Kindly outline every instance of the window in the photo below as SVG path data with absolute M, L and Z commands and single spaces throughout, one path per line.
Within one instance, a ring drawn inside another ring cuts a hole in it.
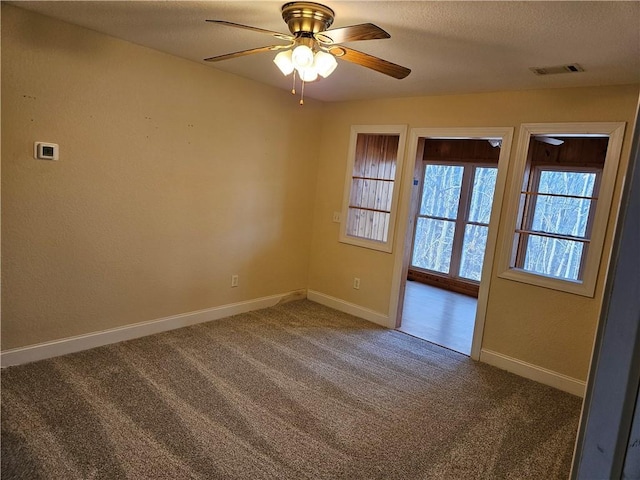
M 419 210 L 416 219 L 412 259 L 410 269 L 421 270 L 434 274 L 476 283 L 480 280 L 493 198 L 497 175 L 497 167 L 492 165 L 482 165 L 469 163 L 459 164 L 436 162 L 424 162 L 423 186 Z
M 515 266 L 529 272 L 568 280 L 581 281 L 584 275 L 584 261 L 588 251 L 597 199 L 597 192 L 602 170 L 594 168 L 590 169 L 567 167 L 535 167 L 532 171 L 527 189 L 521 193 L 524 207 L 520 227 L 515 231 L 518 244 L 515 262 Z
M 404 145 L 406 128 L 402 126 L 352 126 L 346 184 L 345 201 L 343 209 L 340 241 L 369 248 L 390 252 L 392 248 L 393 234 L 399 189 L 396 184 L 401 168 L 401 162 Z
M 383 242 L 387 240 L 388 234 L 396 166 L 396 157 L 399 137 L 391 135 L 358 134 L 351 186 L 351 191 L 347 214 L 347 235 Z
M 509 216 L 510 234 L 505 240 L 501 277 L 587 296 L 593 296 L 600 263 L 620 154 L 624 125 L 619 123 L 596 124 L 531 124 L 522 126 L 516 160 L 516 180 L 512 189 Z

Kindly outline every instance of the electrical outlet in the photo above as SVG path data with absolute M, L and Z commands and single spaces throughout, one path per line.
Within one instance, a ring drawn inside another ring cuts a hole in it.
M 333 212 L 333 214 L 332 221 L 336 223 L 340 223 L 341 221 L 341 213 L 339 212 Z
M 231 280 L 231 287 L 238 287 L 239 283 L 239 276 L 237 275 L 232 275 Z
M 356 289 L 360 289 L 360 278 L 356 277 L 354 277 L 353 284 L 353 288 Z

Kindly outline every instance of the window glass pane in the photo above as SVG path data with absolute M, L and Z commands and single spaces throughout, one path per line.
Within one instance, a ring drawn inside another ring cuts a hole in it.
M 379 210 L 390 211 L 393 192 L 393 182 L 377 180 L 367 180 L 354 178 L 352 184 L 350 202 L 350 206 Z
M 446 165 L 437 165 L 427 164 L 425 170 L 423 193 L 421 203 L 420 214 L 425 215 L 444 218 L 455 219 L 457 215 L 460 193 L 464 167 L 460 166 Z
M 477 225 L 466 225 L 465 230 L 462 252 L 459 276 L 465 278 L 477 281 L 480 281 L 487 237 L 488 227 Z
M 444 273 L 449 272 L 454 233 L 455 229 L 455 223 L 447 220 L 438 220 L 426 218 L 418 218 L 416 229 L 412 266 Z
M 368 178 L 393 180 L 395 178 L 396 162 L 396 157 L 399 141 L 399 135 L 362 134 L 357 135 L 356 151 L 353 172 L 353 177 L 364 177 Z
M 534 235 L 529 235 L 526 249 L 524 267 L 525 270 L 554 277 L 572 280 L 579 280 L 579 273 L 581 260 L 583 253 L 584 244 L 580 242 Z
M 472 195 L 469 210 L 468 221 L 488 224 L 489 222 L 497 175 L 497 168 L 491 167 L 479 167 L 475 169 Z
M 541 195 L 536 198 L 534 215 L 531 230 L 580 237 L 585 236 L 592 201 L 586 199 L 559 197 Z
M 557 171 L 547 170 L 543 170 L 540 175 L 540 181 L 538 191 L 540 193 L 550 193 L 564 195 L 569 195 L 587 197 L 593 196 L 594 184 L 595 186 L 596 173 L 590 172 Z
M 378 212 L 353 208 L 348 208 L 347 229 L 348 235 L 366 238 L 377 241 L 384 242 L 387 240 L 390 214 L 385 212 Z

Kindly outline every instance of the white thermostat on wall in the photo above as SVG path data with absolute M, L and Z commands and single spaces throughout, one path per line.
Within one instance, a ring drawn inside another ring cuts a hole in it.
M 34 159 L 53 160 L 59 160 L 59 147 L 57 144 L 45 142 L 34 142 Z

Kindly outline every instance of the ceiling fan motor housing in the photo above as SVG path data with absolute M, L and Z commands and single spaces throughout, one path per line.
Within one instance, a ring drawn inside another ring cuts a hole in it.
M 282 17 L 287 24 L 290 31 L 294 36 L 299 37 L 302 33 L 307 34 L 313 34 L 325 31 L 330 27 L 333 22 L 335 15 L 334 11 L 325 5 L 311 2 L 292 2 L 282 5 Z

